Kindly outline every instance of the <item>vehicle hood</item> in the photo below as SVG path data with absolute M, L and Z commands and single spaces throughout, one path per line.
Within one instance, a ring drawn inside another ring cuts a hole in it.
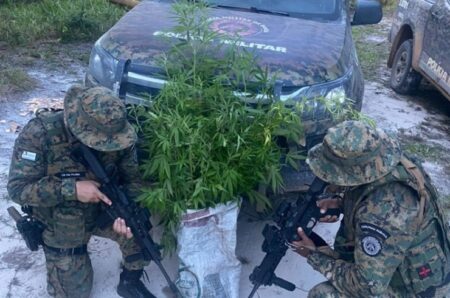
M 351 38 L 346 30 L 345 21 L 327 22 L 321 22 L 276 15 L 213 8 L 209 11 L 212 29 L 225 33 L 239 32 L 240 38 L 239 45 L 253 50 L 261 66 L 267 66 L 270 73 L 283 81 L 285 86 L 302 86 L 316 84 L 334 80 L 344 75 L 349 65 L 350 52 L 353 48 L 346 43 L 351 42 Z M 165 37 L 177 38 L 170 30 L 176 25 L 173 12 L 170 4 L 151 1 L 143 1 L 128 13 L 101 38 L 100 45 L 116 59 L 130 59 L 135 63 L 155 66 L 155 57 L 170 48 L 170 44 Z

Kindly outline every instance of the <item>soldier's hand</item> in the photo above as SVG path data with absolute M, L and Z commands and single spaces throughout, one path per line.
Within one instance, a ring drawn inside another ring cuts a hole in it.
M 306 257 L 310 254 L 311 250 L 315 250 L 316 248 L 315 244 L 314 243 L 305 233 L 302 228 L 299 227 L 297 230 L 297 233 L 300 239 L 299 241 L 293 241 L 290 245 L 290 246 L 293 250 L 299 254 L 304 257 Z
M 325 214 L 328 210 L 329 209 L 340 209 L 341 207 L 341 199 L 339 196 L 329 197 L 331 198 L 322 199 L 317 201 L 317 207 L 320 208 L 320 212 L 321 214 Z M 332 223 L 338 221 L 339 217 L 335 215 L 331 216 L 332 215 L 329 215 L 322 217 L 318 220 L 321 222 Z
M 125 238 L 129 239 L 133 237 L 133 235 L 130 228 L 126 226 L 125 220 L 121 218 L 118 218 L 114 221 L 113 226 L 113 230 L 117 233 L 121 235 L 127 237 Z
M 99 190 L 100 185 L 98 182 L 90 180 L 85 180 L 87 181 L 77 181 L 76 184 L 76 188 L 77 198 L 80 202 L 87 203 L 97 203 L 101 201 L 102 201 L 108 205 L 112 203 L 108 197 Z

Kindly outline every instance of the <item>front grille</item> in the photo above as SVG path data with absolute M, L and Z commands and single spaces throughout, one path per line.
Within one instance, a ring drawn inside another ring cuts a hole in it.
M 164 78 L 164 74 L 162 70 L 155 67 L 131 63 L 131 60 L 120 60 L 117 67 L 115 78 L 114 90 L 117 92 L 120 98 L 124 99 L 127 104 L 131 104 L 148 106 L 151 102 L 151 98 L 157 95 L 167 82 Z
M 127 103 L 147 106 L 151 104 L 151 98 L 157 95 L 167 82 L 164 78 L 161 71 L 153 67 L 131 64 L 130 61 L 121 61 L 116 76 L 116 83 L 114 88 L 121 98 Z M 302 160 L 298 162 L 298 170 L 286 165 L 282 167 L 281 172 L 284 182 L 284 192 L 288 193 L 307 190 L 314 177 L 305 162 Z M 302 154 L 306 155 L 308 150 L 318 143 L 322 142 L 325 132 L 320 125 L 318 130 L 316 126 L 306 137 L 304 147 L 297 145 Z M 322 105 L 317 105 L 310 110 L 303 113 L 302 118 L 305 121 L 311 121 L 316 124 L 322 121 L 328 121 L 330 115 Z M 299 87 L 286 86 L 280 87 L 273 93 L 277 93 L 281 100 L 285 97 L 289 96 L 295 92 L 301 92 Z M 245 94 L 242 90 L 234 93 L 251 106 L 256 106 L 258 101 L 246 101 Z M 279 138 L 276 143 L 282 148 L 288 149 L 291 145 L 283 138 Z M 146 158 L 148 153 L 140 150 L 138 145 L 139 159 Z M 264 101 L 264 97 L 257 100 Z M 255 92 L 256 88 L 251 90 Z
M 167 82 L 165 78 L 164 73 L 161 69 L 155 67 L 131 63 L 131 60 L 123 60 L 119 62 L 116 74 L 116 83 L 114 87 L 120 98 L 124 99 L 127 104 L 134 104 L 147 106 L 151 104 L 151 98 L 157 95 Z M 322 104 L 318 104 L 303 112 L 302 117 L 304 121 L 331 119 L 331 115 Z M 282 86 L 281 82 L 276 82 L 273 93 L 283 101 L 297 93 L 301 93 L 305 87 L 291 86 Z M 239 97 L 250 106 L 255 106 L 265 102 L 266 98 L 263 96 L 250 96 L 242 90 L 236 90 L 235 95 Z M 249 85 L 247 91 L 249 88 L 253 92 L 258 92 L 258 86 L 253 86 Z

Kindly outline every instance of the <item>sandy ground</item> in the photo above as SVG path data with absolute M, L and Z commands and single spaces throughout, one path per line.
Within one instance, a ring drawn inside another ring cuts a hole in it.
M 65 90 L 73 83 L 83 79 L 84 65 L 73 65 L 70 73 L 63 70 L 49 71 L 41 69 L 35 69 L 28 71 L 38 82 L 39 87 L 31 92 L 23 94 L 13 101 L 0 102 L 0 279 L 3 285 L 0 289 L 0 297 L 48 297 L 45 288 L 45 262 L 42 250 L 35 252 L 28 251 L 15 228 L 13 222 L 6 212 L 7 207 L 14 204 L 6 196 L 6 184 L 10 158 L 14 141 L 20 128 L 30 119 L 32 110 L 38 107 L 61 105 Z M 378 126 L 397 133 L 401 138 L 414 138 L 425 144 L 437 144 L 450 149 L 449 127 L 450 121 L 450 103 L 435 91 L 425 90 L 413 97 L 398 96 L 386 86 L 387 70 L 381 66 L 378 81 L 367 81 L 363 111 L 377 121 Z M 118 297 L 114 290 L 119 278 L 120 255 L 117 245 L 107 240 L 95 238 L 88 245 L 94 269 L 94 286 L 91 297 L 106 298 Z M 260 288 L 256 297 L 306 297 L 309 289 L 317 283 L 325 279 L 310 268 L 302 258 L 289 252 L 277 269 L 277 275 L 297 284 L 297 289 L 292 293 L 276 287 Z M 248 279 L 250 273 L 263 257 L 260 247 L 262 240 L 261 231 L 265 223 L 261 222 L 252 222 L 242 215 L 238 224 L 238 240 L 237 255 L 246 261 L 242 268 L 240 287 L 240 297 L 246 297 L 250 292 L 252 287 Z M 450 195 L 450 180 L 448 176 L 449 165 L 436 160 L 426 160 L 425 166 L 442 195 Z M 169 297 L 166 284 L 156 266 L 151 265 L 146 269 L 151 281 L 146 283 L 157 297 Z M 318 225 L 316 231 L 332 244 L 337 225 Z M 162 261 L 172 278 L 176 278 L 178 263 L 177 258 L 173 256 Z M 366 42 L 386 42 L 385 34 L 368 38 Z M 444 150 L 441 157 L 448 162 L 450 158 L 450 150 Z

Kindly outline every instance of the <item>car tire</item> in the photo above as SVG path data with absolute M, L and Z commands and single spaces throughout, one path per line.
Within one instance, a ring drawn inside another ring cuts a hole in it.
M 403 42 L 397 50 L 395 55 L 391 72 L 390 85 L 393 90 L 400 94 L 410 94 L 417 90 L 420 84 L 422 76 L 412 68 L 412 63 L 413 45 L 412 38 Z

